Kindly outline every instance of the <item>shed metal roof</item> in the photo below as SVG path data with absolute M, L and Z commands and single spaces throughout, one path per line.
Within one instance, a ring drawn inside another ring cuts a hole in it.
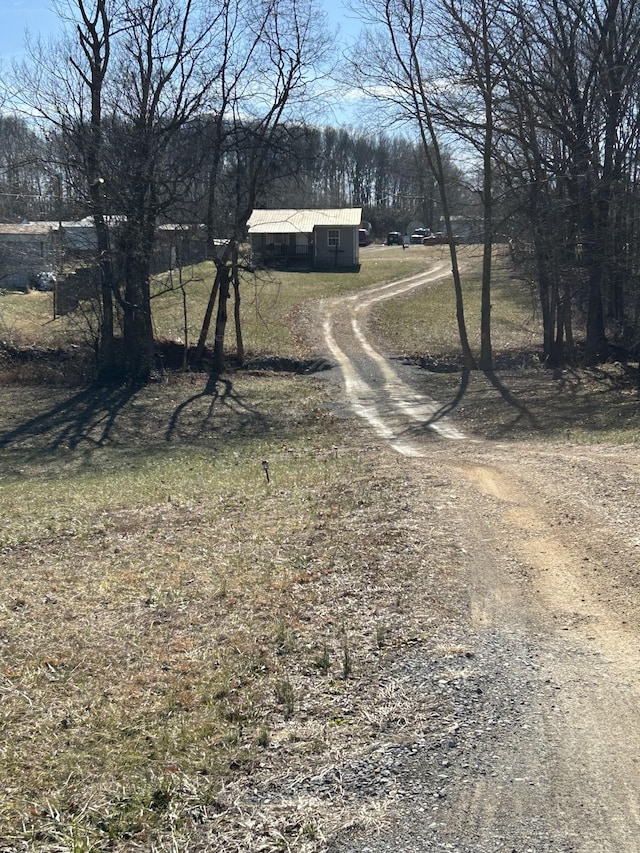
M 39 222 L 5 223 L 0 223 L 0 234 L 5 235 L 37 235 L 35 236 L 47 235 L 51 230 L 58 228 L 58 222 Z
M 69 231 L 87 229 L 94 230 L 94 221 L 92 217 L 86 217 L 80 220 L 64 221 L 57 220 L 39 221 L 24 221 L 20 223 L 0 223 L 0 235 L 47 235 L 51 231 L 57 231 L 61 226 L 65 231 Z M 121 217 L 111 216 L 106 218 L 109 225 L 118 224 L 123 218 Z
M 254 210 L 247 223 L 250 234 L 267 233 L 281 234 L 288 233 L 311 233 L 316 225 L 333 227 L 346 226 L 359 226 L 362 215 L 362 208 L 339 208 L 337 209 L 292 209 Z

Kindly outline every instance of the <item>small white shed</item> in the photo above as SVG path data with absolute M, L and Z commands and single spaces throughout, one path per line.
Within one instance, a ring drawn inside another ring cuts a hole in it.
M 334 209 L 294 209 L 254 210 L 247 224 L 252 253 L 257 262 L 267 265 L 292 265 L 328 269 L 334 268 L 351 269 L 359 267 L 359 231 L 362 213 L 361 208 L 338 208 Z

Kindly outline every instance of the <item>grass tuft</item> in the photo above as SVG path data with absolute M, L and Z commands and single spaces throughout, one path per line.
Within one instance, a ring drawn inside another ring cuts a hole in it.
M 454 487 L 440 478 L 406 476 L 408 462 L 378 443 L 357 421 L 332 415 L 338 387 L 319 378 L 255 372 L 232 372 L 226 395 L 210 394 L 205 377 L 184 374 L 142 389 L 71 389 L 15 383 L 3 386 L 0 414 L 0 708 L 0 846 L 8 851 L 249 850 L 319 850 L 344 825 L 381 826 L 386 820 L 384 801 L 366 798 L 356 804 L 322 794 L 307 780 L 330 777 L 341 756 L 368 749 L 380 732 L 424 738 L 427 725 L 443 725 L 447 710 L 411 695 L 402 679 L 390 681 L 384 663 L 408 648 L 425 647 L 452 684 L 472 677 L 471 651 L 443 630 L 458 616 L 456 553 L 443 523 L 443 508 L 456 499 Z M 593 372 L 567 370 L 556 375 L 527 363 L 500 374 L 521 408 L 515 407 L 484 376 L 472 376 L 457 412 L 478 435 L 515 439 L 534 435 L 574 441 L 635 440 L 637 397 L 614 364 Z M 253 338 L 257 349 L 300 355 L 307 345 L 290 325 L 308 297 L 365 285 L 365 278 L 285 276 L 262 282 Z M 375 321 L 397 353 L 453 359 L 453 348 L 436 337 L 446 321 L 439 288 L 381 307 Z M 506 278 L 496 304 L 496 344 L 520 352 L 531 339 L 529 296 Z M 424 370 L 424 388 L 444 403 L 456 397 L 460 376 Z M 372 253 L 369 280 L 407 272 L 390 253 L 376 262 Z M 0 317 L 17 329 L 0 300 Z M 270 481 L 267 485 L 262 461 L 269 461 Z

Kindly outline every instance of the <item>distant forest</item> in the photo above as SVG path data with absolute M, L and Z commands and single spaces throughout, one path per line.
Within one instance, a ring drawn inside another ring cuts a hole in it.
M 345 129 L 285 125 L 279 130 L 256 206 L 271 208 L 363 207 L 363 218 L 372 224 L 374 237 L 381 238 L 390 230 L 406 231 L 418 225 L 439 231 L 441 212 L 437 188 L 420 143 L 380 133 L 376 135 Z M 56 137 L 43 138 L 18 116 L 0 116 L 0 222 L 79 219 L 91 213 L 84 186 L 86 179 L 80 164 L 70 161 Z M 167 156 L 176 159 L 163 173 L 185 177 L 182 187 L 166 187 L 169 204 L 163 208 L 163 220 L 187 225 L 206 221 L 208 198 L 209 152 L 205 149 L 212 134 L 205 117 L 184 128 Z M 243 144 L 236 127 L 230 131 L 216 185 L 215 233 L 227 238 L 243 188 Z M 453 214 L 472 221 L 479 203 L 454 160 L 446 158 Z M 109 215 L 119 215 L 118 192 L 107 183 L 105 189 Z M 251 126 L 243 128 L 247 137 L 251 136 Z

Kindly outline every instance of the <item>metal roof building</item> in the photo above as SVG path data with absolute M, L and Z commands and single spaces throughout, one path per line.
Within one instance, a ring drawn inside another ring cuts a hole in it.
M 323 225 L 329 227 L 352 226 L 360 227 L 362 212 L 361 208 L 339 208 L 335 209 L 289 209 L 267 210 L 253 210 L 247 224 L 250 233 L 312 233 L 315 226 Z
M 247 224 L 253 255 L 260 262 L 268 264 L 311 266 L 326 268 L 357 268 L 359 264 L 359 250 L 358 235 L 362 214 L 362 208 L 331 208 L 327 209 L 295 209 L 253 210 Z

